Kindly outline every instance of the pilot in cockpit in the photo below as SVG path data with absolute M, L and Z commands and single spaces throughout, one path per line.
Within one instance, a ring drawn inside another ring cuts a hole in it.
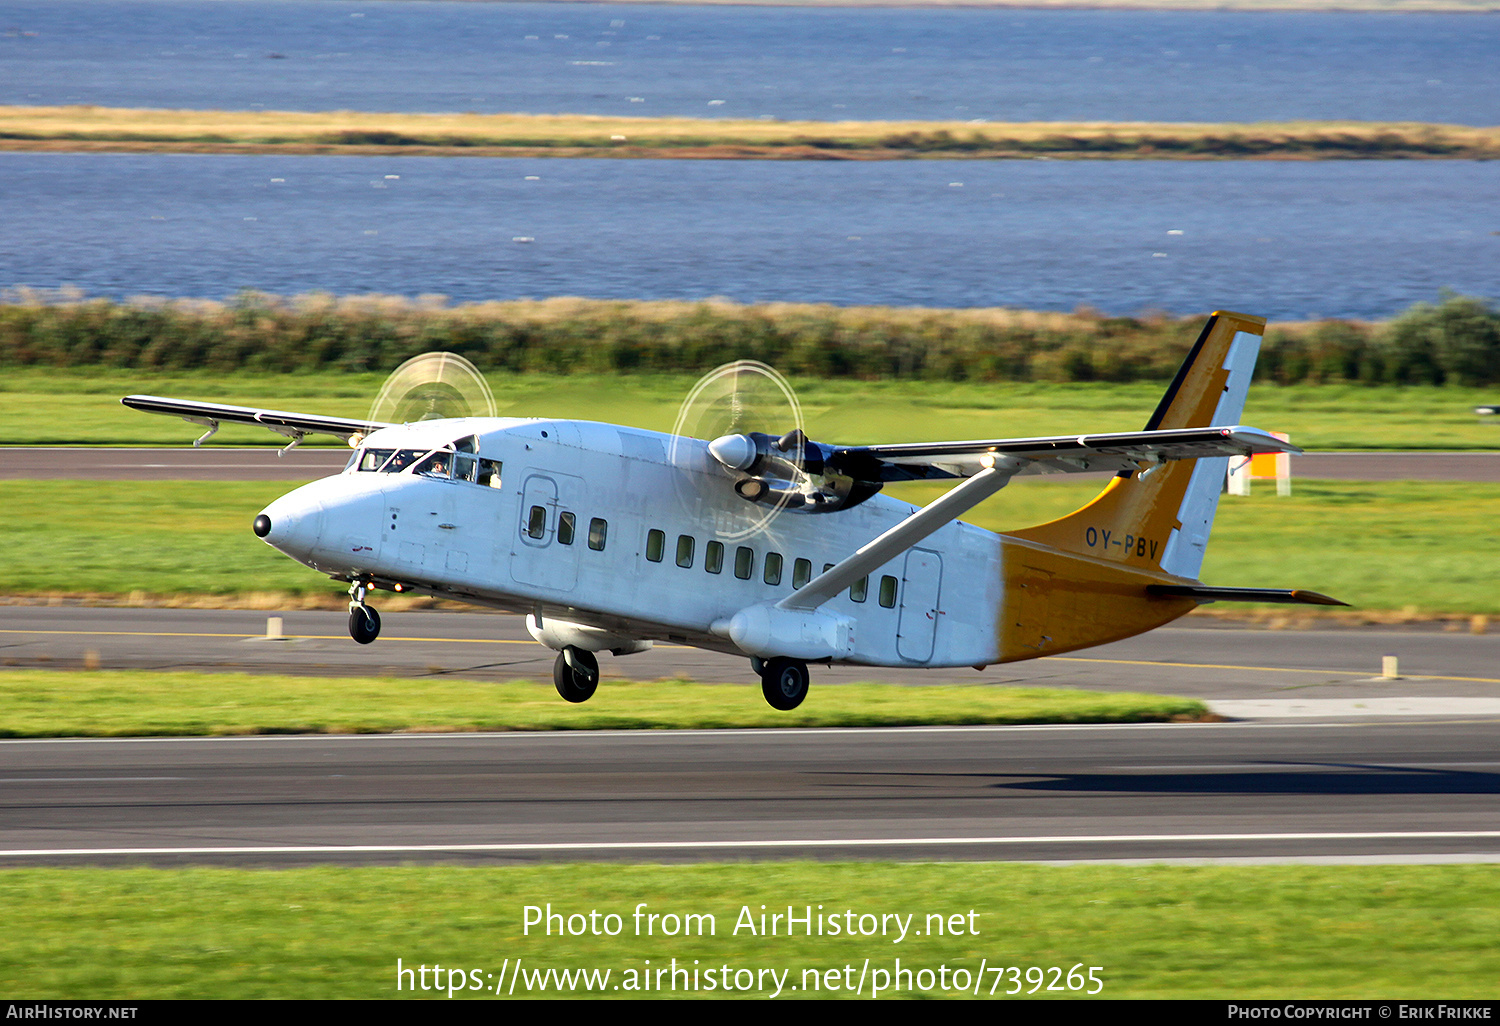
M 443 452 L 436 452 L 427 457 L 416 468 L 414 472 L 429 476 L 448 477 L 447 454 Z

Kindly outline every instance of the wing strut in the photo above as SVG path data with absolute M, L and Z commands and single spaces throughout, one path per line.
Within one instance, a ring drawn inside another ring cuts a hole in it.
M 985 469 L 857 550 L 854 554 L 817 576 L 807 585 L 776 604 L 777 608 L 786 609 L 812 610 L 831 599 L 860 578 L 878 568 L 1006 486 L 1014 475 L 1027 465 L 1028 460 L 1012 457 L 990 457 Z

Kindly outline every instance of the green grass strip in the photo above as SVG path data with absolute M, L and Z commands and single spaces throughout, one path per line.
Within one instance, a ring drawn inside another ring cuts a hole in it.
M 796 378 L 794 383 L 811 438 L 845 445 L 954 439 L 1021 437 L 1140 430 L 1164 392 L 1164 382 L 959 382 Z M 0 436 L 9 445 L 187 446 L 204 431 L 177 418 L 142 414 L 119 404 L 125 394 L 149 394 L 344 417 L 365 417 L 384 380 L 383 373 L 287 375 L 89 368 L 10 368 L 0 383 Z M 1493 450 L 1500 447 L 1500 422 L 1474 415 L 1474 406 L 1497 401 L 1497 388 L 1447 386 L 1277 385 L 1266 382 L 1252 386 L 1243 422 L 1290 434 L 1292 442 L 1309 450 Z M 489 376 L 499 415 L 594 420 L 668 432 L 698 375 L 495 374 Z M 264 429 L 226 424 L 207 446 L 281 446 L 287 440 Z M 337 447 L 342 443 L 314 436 L 303 444 Z
M 1010 974 L 983 973 L 978 995 L 990 1001 L 1081 996 L 1045 990 L 1074 967 L 1101 966 L 1102 998 L 1494 999 L 1500 977 L 1500 874 L 1491 866 L 1045 866 L 984 863 L 924 864 L 790 862 L 734 865 L 336 868 L 274 870 L 23 869 L 0 871 L 0 900 L 8 924 L 0 939 L 0 990 L 30 999 L 447 998 L 447 983 L 465 983 L 452 998 L 583 997 L 584 990 L 507 988 L 518 958 L 524 970 L 610 970 L 605 997 L 722 997 L 724 989 L 707 990 L 706 970 L 750 986 L 727 996 L 771 997 L 768 968 L 785 975 L 782 997 L 846 997 L 869 959 L 865 999 L 878 971 L 910 970 L 909 996 L 971 998 L 979 968 L 1015 967 L 1020 995 Z M 900 914 L 922 935 L 816 936 L 761 935 L 761 908 L 837 917 Z M 525 926 L 526 906 L 559 913 L 620 917 L 618 936 L 561 936 Z M 673 936 L 635 934 L 634 912 L 644 902 L 643 914 L 712 915 L 713 935 Z M 629 990 L 644 970 L 670 969 L 699 970 L 699 990 Z M 397 992 L 397 959 L 406 969 L 441 968 L 442 989 L 423 989 L 414 977 Z M 745 911 L 755 918 L 756 934 L 733 928 Z M 505 994 L 469 990 L 471 981 L 493 991 L 504 970 Z M 968 994 L 953 989 L 956 968 L 968 975 Z M 963 932 L 947 933 L 957 915 Z M 936 982 L 946 968 L 947 991 Z
M 905 687 L 878 683 L 818 687 L 800 709 L 784 714 L 766 706 L 758 686 L 667 681 L 647 683 L 605 679 L 590 702 L 576 706 L 563 701 L 551 685 L 519 681 L 496 683 L 441 676 L 420 679 L 311 677 L 130 671 L 0 671 L 0 737 L 94 736 L 183 736 L 318 733 L 901 726 L 970 724 L 1143 722 L 1201 718 L 1208 711 L 1200 701 L 1153 695 L 971 685 Z
M 130 596 L 168 601 L 180 592 L 204 598 L 193 600 L 280 609 L 309 605 L 342 606 L 346 589 L 269 548 L 249 531 L 252 518 L 268 503 L 294 486 L 284 482 L 134 482 L 0 481 L 0 533 L 7 541 L 5 589 L 8 594 Z M 1492 565 L 1475 556 L 1495 549 L 1500 484 L 1453 482 L 1334 482 L 1297 479 L 1291 497 L 1277 497 L 1269 484 L 1257 485 L 1251 497 L 1223 497 L 1201 579 L 1213 585 L 1310 589 L 1328 593 L 1371 615 L 1492 615 L 1500 613 L 1500 593 L 1492 585 Z M 1103 486 L 1101 481 L 1023 478 L 964 517 L 989 530 L 1011 530 L 1052 519 L 1082 506 Z M 892 493 L 921 505 L 932 501 L 945 489 L 940 485 L 924 484 L 891 489 Z M 375 604 L 394 601 L 383 593 Z

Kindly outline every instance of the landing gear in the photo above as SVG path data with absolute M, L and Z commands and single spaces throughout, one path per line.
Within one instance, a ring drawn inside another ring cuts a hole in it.
M 778 657 L 762 662 L 759 668 L 761 677 L 763 694 L 767 702 L 776 710 L 787 711 L 797 708 L 805 698 L 809 690 L 810 678 L 806 662 Z
M 364 581 L 354 581 L 349 592 L 351 597 L 348 625 L 350 636 L 359 644 L 366 645 L 375 641 L 380 632 L 381 624 L 378 612 L 364 603 L 368 587 Z
M 348 622 L 350 635 L 358 644 L 367 645 L 376 640 L 382 627 L 378 613 L 374 608 L 358 605 L 351 605 Z
M 599 681 L 599 669 L 597 660 L 592 652 L 572 646 L 567 646 L 559 652 L 554 665 L 554 681 L 556 689 L 562 698 L 571 703 L 581 703 L 588 700 L 594 693 Z

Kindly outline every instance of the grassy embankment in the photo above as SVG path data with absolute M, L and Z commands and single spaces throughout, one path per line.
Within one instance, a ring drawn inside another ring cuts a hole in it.
M 984 959 L 980 996 L 1000 998 L 1018 986 L 995 966 L 1015 967 L 1022 997 L 1036 985 L 1027 968 L 1060 966 L 1034 996 L 1081 998 L 1078 992 L 1047 993 L 1073 966 L 1101 966 L 1102 998 L 1493 999 L 1500 968 L 1500 878 L 1487 866 L 1070 866 L 792 862 L 760 865 L 316 868 L 278 870 L 22 869 L 0 872 L 0 897 L 9 925 L 0 941 L 0 988 L 32 999 L 447 998 L 448 970 L 479 971 L 478 981 L 493 991 L 503 968 L 508 997 L 579 996 L 508 986 L 517 958 L 525 969 L 610 970 L 607 997 L 643 996 L 628 983 L 649 968 L 738 973 L 744 996 L 771 997 L 769 976 L 754 984 L 755 969 L 788 973 L 783 997 L 846 996 L 868 963 L 865 999 L 879 969 L 893 975 L 897 958 L 926 996 L 963 997 L 951 984 L 954 969 L 966 970 L 969 997 Z M 742 908 L 785 912 L 787 906 L 831 914 L 908 914 L 920 936 L 776 936 L 733 933 Z M 555 912 L 621 916 L 616 937 L 523 934 L 524 907 L 550 904 Z M 644 901 L 646 913 L 711 914 L 712 936 L 635 936 L 633 912 Z M 444 966 L 441 990 L 396 991 L 397 958 L 405 968 Z M 966 932 L 937 936 L 926 917 L 959 914 Z M 652 991 L 645 997 L 722 996 L 699 977 L 699 992 Z M 944 966 L 948 988 L 928 977 Z M 826 989 L 813 990 L 814 969 Z
M 1342 121 L 1240 124 L 1144 123 L 837 122 L 496 114 L 409 114 L 356 112 L 218 111 L 0 106 L 0 149 L 20 150 L 422 155 L 844 159 L 1073 157 L 1078 158 L 1487 158 L 1500 156 L 1500 128 L 1434 124 Z
M 756 359 L 804 379 L 854 381 L 874 391 L 876 382 L 1091 383 L 1169 382 L 1203 326 L 1203 315 L 1108 316 L 1082 307 L 1069 314 L 1008 309 L 927 309 L 778 303 L 749 305 L 724 301 L 609 301 L 566 298 L 449 304 L 444 297 L 296 295 L 288 298 L 247 291 L 226 302 L 139 296 L 123 303 L 85 297 L 75 289 L 40 290 L 18 287 L 0 292 L 0 366 L 8 370 L 135 370 L 143 376 L 182 371 L 303 374 L 326 372 L 331 388 L 339 375 L 388 371 L 418 353 L 439 349 L 460 353 L 496 379 L 533 374 L 624 377 L 701 374 L 732 359 Z M 1439 303 L 1417 303 L 1385 322 L 1326 321 L 1271 325 L 1261 348 L 1255 380 L 1282 385 L 1309 384 L 1500 386 L 1500 312 L 1484 299 L 1446 294 Z

